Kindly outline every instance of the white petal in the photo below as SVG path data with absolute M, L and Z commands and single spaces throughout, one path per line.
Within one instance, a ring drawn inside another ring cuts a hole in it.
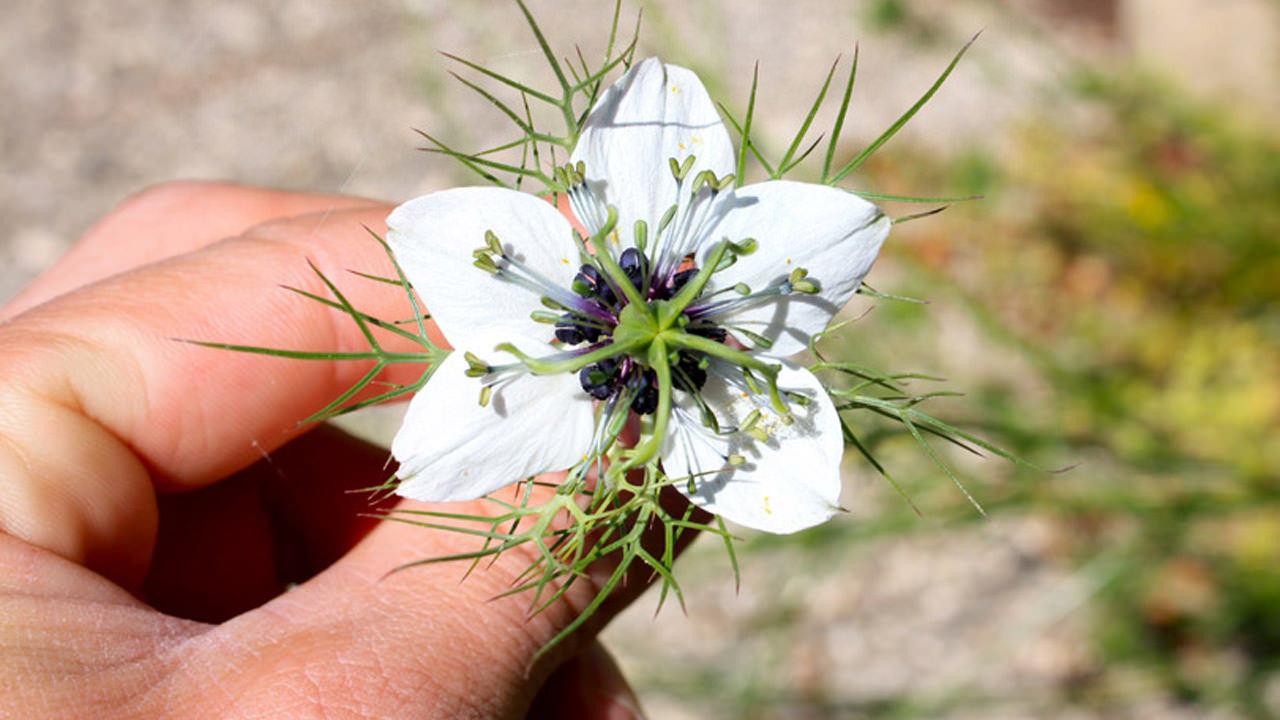
M 578 268 L 577 250 L 571 239 L 571 225 L 550 203 L 528 194 L 500 188 L 457 188 L 417 198 L 397 207 L 388 218 L 387 239 L 406 274 L 451 345 L 489 351 L 492 347 L 476 347 L 476 337 L 496 335 L 509 342 L 522 337 L 548 341 L 551 332 L 530 320 L 530 312 L 542 309 L 539 294 L 501 279 L 473 266 L 473 251 L 485 245 L 485 232 L 491 229 L 514 256 L 560 288 L 568 288 Z
M 575 375 L 519 376 L 495 387 L 488 406 L 479 406 L 480 380 L 464 376 L 468 366 L 460 351 L 448 356 L 422 391 L 413 398 L 404 421 L 392 444 L 392 451 L 400 466 L 397 476 L 403 480 L 397 489 L 399 495 L 425 501 L 451 501 L 473 499 L 538 473 L 565 469 L 581 460 L 591 441 L 595 415 L 589 397 L 582 391 Z
M 725 320 L 774 341 L 773 347 L 760 353 L 774 357 L 786 357 L 804 350 L 811 336 L 822 331 L 841 308 L 848 302 L 872 266 L 893 223 L 876 206 L 851 193 L 826 186 L 786 181 L 770 181 L 741 188 L 721 201 L 730 209 L 721 209 L 722 221 L 705 236 L 704 247 L 725 237 L 737 241 L 755 237 L 759 249 L 712 277 L 711 290 L 744 283 L 754 291 L 762 290 L 802 266 L 821 290 L 813 296 L 793 293 L 740 310 Z
M 714 104 L 697 75 L 690 70 L 649 58 L 635 65 L 605 92 L 587 118 L 570 160 L 584 162 L 588 183 L 597 197 L 619 209 L 619 237 L 629 245 L 636 220 L 645 220 L 652 239 L 661 216 L 677 201 L 677 186 L 669 167 L 670 157 L 682 161 L 691 154 L 697 157 L 686 184 L 706 168 L 721 176 L 734 172 L 737 165 L 732 143 Z
M 693 503 L 740 525 L 784 535 L 822 523 L 836 513 L 841 486 L 840 471 L 843 443 L 837 412 L 815 376 L 798 366 L 786 362 L 779 378 L 781 387 L 810 397 L 807 407 L 792 403 L 794 423 L 785 426 L 760 398 L 748 394 L 738 381 L 726 380 L 726 373 L 732 378 L 736 370 L 715 364 L 701 395 L 717 416 L 722 429 L 739 426 L 755 408 L 763 413 L 758 426 L 770 431 L 769 441 L 763 443 L 742 431 L 720 436 L 704 426 L 690 396 L 678 392 L 669 437 L 664 449 L 664 470 L 672 479 L 693 477 L 695 489 L 691 494 L 684 479 L 675 484 Z M 741 455 L 747 462 L 736 467 L 729 465 L 728 456 Z

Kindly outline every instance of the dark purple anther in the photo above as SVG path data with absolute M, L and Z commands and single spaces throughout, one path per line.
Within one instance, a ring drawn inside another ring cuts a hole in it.
M 583 297 L 593 297 L 596 293 L 597 289 L 605 284 L 601 275 L 597 269 L 593 266 L 588 264 L 583 264 L 573 279 L 572 288 L 575 293 Z
M 585 367 L 579 373 L 580 384 L 587 393 L 597 400 L 605 400 L 614 393 L 619 382 L 618 364 L 616 360 L 608 359 L 596 364 Z
M 645 259 L 639 250 L 632 248 L 625 249 L 619 259 L 619 266 L 634 286 L 638 288 L 642 287 L 646 264 Z
M 639 415 L 651 414 L 657 409 L 659 394 L 657 386 L 657 377 L 654 370 L 646 368 L 642 369 L 637 368 L 638 372 L 634 372 L 631 383 L 639 387 L 639 392 L 632 404 L 631 409 Z
M 564 344 L 572 346 L 587 343 L 609 342 L 616 316 L 627 300 L 617 297 L 610 282 L 595 265 L 583 264 L 572 281 L 572 290 L 583 299 L 583 306 L 559 318 L 555 324 L 555 338 Z M 656 373 L 627 357 L 605 360 L 581 369 L 578 374 L 581 388 L 594 399 L 605 400 L 623 392 L 636 393 L 630 409 L 640 415 L 656 412 L 659 394 Z M 697 392 L 707 382 L 707 372 L 700 364 L 704 358 L 701 353 L 680 351 L 674 365 L 675 387 L 685 392 Z M 669 300 L 696 275 L 697 269 L 691 267 L 669 276 L 651 278 L 649 296 L 651 300 Z M 636 288 L 642 288 L 650 267 L 647 257 L 636 248 L 626 248 L 618 258 L 618 266 Z M 687 332 L 720 342 L 728 338 L 725 330 L 704 322 L 686 327 Z

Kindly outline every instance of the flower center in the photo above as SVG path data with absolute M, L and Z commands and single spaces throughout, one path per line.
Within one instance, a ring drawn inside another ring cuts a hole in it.
M 631 237 L 636 245 L 615 256 L 610 245 L 618 242 L 618 208 L 601 203 L 586 183 L 583 163 L 557 168 L 557 180 L 565 187 L 575 214 L 588 227 L 589 238 L 575 233 L 573 240 L 584 262 L 567 289 L 515 256 L 491 230 L 485 232 L 485 246 L 474 251 L 475 267 L 539 295 L 545 309 L 530 313 L 534 321 L 554 325 L 555 340 L 566 349 L 546 357 L 532 357 L 508 341 L 493 348 L 516 358 L 512 364 L 493 365 L 467 352 L 468 377 L 483 378 L 480 402 L 485 405 L 493 386 L 512 374 L 526 372 L 542 375 L 575 372 L 585 393 L 603 402 L 603 437 L 616 438 L 630 412 L 651 416 L 646 439 L 630 453 L 621 470 L 645 463 L 657 453 L 671 416 L 673 391 L 687 393 L 699 409 L 704 424 L 718 432 L 718 418 L 700 395 L 714 358 L 717 373 L 737 371 L 751 393 L 765 397 L 779 415 L 789 414 L 787 400 L 777 384 L 782 366 L 753 353 L 772 347 L 772 341 L 734 321 L 735 314 L 792 293 L 813 294 L 821 290 L 802 267 L 793 269 L 763 287 L 752 289 L 742 282 L 708 291 L 713 275 L 735 264 L 738 258 L 754 253 L 758 243 L 752 238 L 722 238 L 697 257 L 718 217 L 717 195 L 731 185 L 734 176 L 719 177 L 705 169 L 685 185 L 694 161 L 691 155 L 682 162 L 669 162 L 677 185 L 677 201 L 660 217 L 651 236 L 648 222 L 636 219 Z
M 601 321 L 594 313 L 566 312 L 555 323 L 555 338 L 567 346 L 633 341 L 642 349 L 662 330 L 658 323 L 658 308 L 681 292 L 699 270 L 688 257 L 677 270 L 667 274 L 655 269 L 642 251 L 630 247 L 618 257 L 618 266 L 646 304 L 641 306 L 631 301 L 612 279 L 590 264 L 583 264 L 573 281 L 572 290 L 592 308 L 613 319 Z M 635 354 L 608 358 L 579 369 L 579 379 L 583 390 L 598 400 L 629 399 L 631 410 L 641 415 L 654 413 L 658 404 L 658 380 L 656 372 L 639 361 Z M 675 389 L 696 394 L 707 381 L 707 359 L 704 353 L 686 349 L 673 351 L 669 358 Z M 727 339 L 727 332 L 710 320 L 693 318 L 687 308 L 665 323 L 669 326 L 678 326 L 686 333 L 722 343 Z

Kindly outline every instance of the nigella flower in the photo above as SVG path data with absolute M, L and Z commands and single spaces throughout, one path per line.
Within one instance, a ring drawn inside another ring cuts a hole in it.
M 821 523 L 837 510 L 843 440 L 837 411 L 817 378 L 791 360 L 854 294 L 888 233 L 891 221 L 872 204 L 840 189 L 780 180 L 734 188 L 736 156 L 726 129 L 700 81 L 691 71 L 650 59 L 638 63 L 605 92 L 587 117 L 569 164 L 556 170 L 585 238 L 545 199 L 502 188 L 462 188 L 435 193 L 407 202 L 390 215 L 387 241 L 454 350 L 414 399 L 393 445 L 402 496 L 431 501 L 473 499 L 540 472 L 582 468 L 605 456 L 629 416 L 641 417 L 642 437 L 635 449 L 614 456 L 618 469 L 660 465 L 662 471 L 692 502 L 739 524 L 781 534 Z

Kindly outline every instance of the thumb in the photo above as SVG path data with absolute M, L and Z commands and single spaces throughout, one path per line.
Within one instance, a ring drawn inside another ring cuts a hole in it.
M 524 546 L 511 549 L 491 564 L 486 561 L 464 580 L 465 563 L 426 564 L 388 575 L 394 568 L 428 558 L 477 551 L 483 539 L 384 521 L 337 564 L 296 589 L 211 631 L 195 666 L 216 686 L 237 688 L 237 711 L 261 711 L 263 701 L 275 708 L 288 697 L 290 714 L 306 714 L 300 710 L 355 706 L 371 716 L 523 717 L 536 693 L 554 669 L 583 650 L 601 627 L 645 588 L 646 576 L 629 577 L 580 630 L 542 656 L 538 651 L 578 617 L 612 569 L 606 565 L 574 583 L 559 600 L 530 618 L 528 596 L 493 599 L 510 586 L 535 558 Z M 448 506 L 449 512 L 484 515 L 491 500 Z M 516 501 L 515 489 L 508 489 L 503 500 Z

